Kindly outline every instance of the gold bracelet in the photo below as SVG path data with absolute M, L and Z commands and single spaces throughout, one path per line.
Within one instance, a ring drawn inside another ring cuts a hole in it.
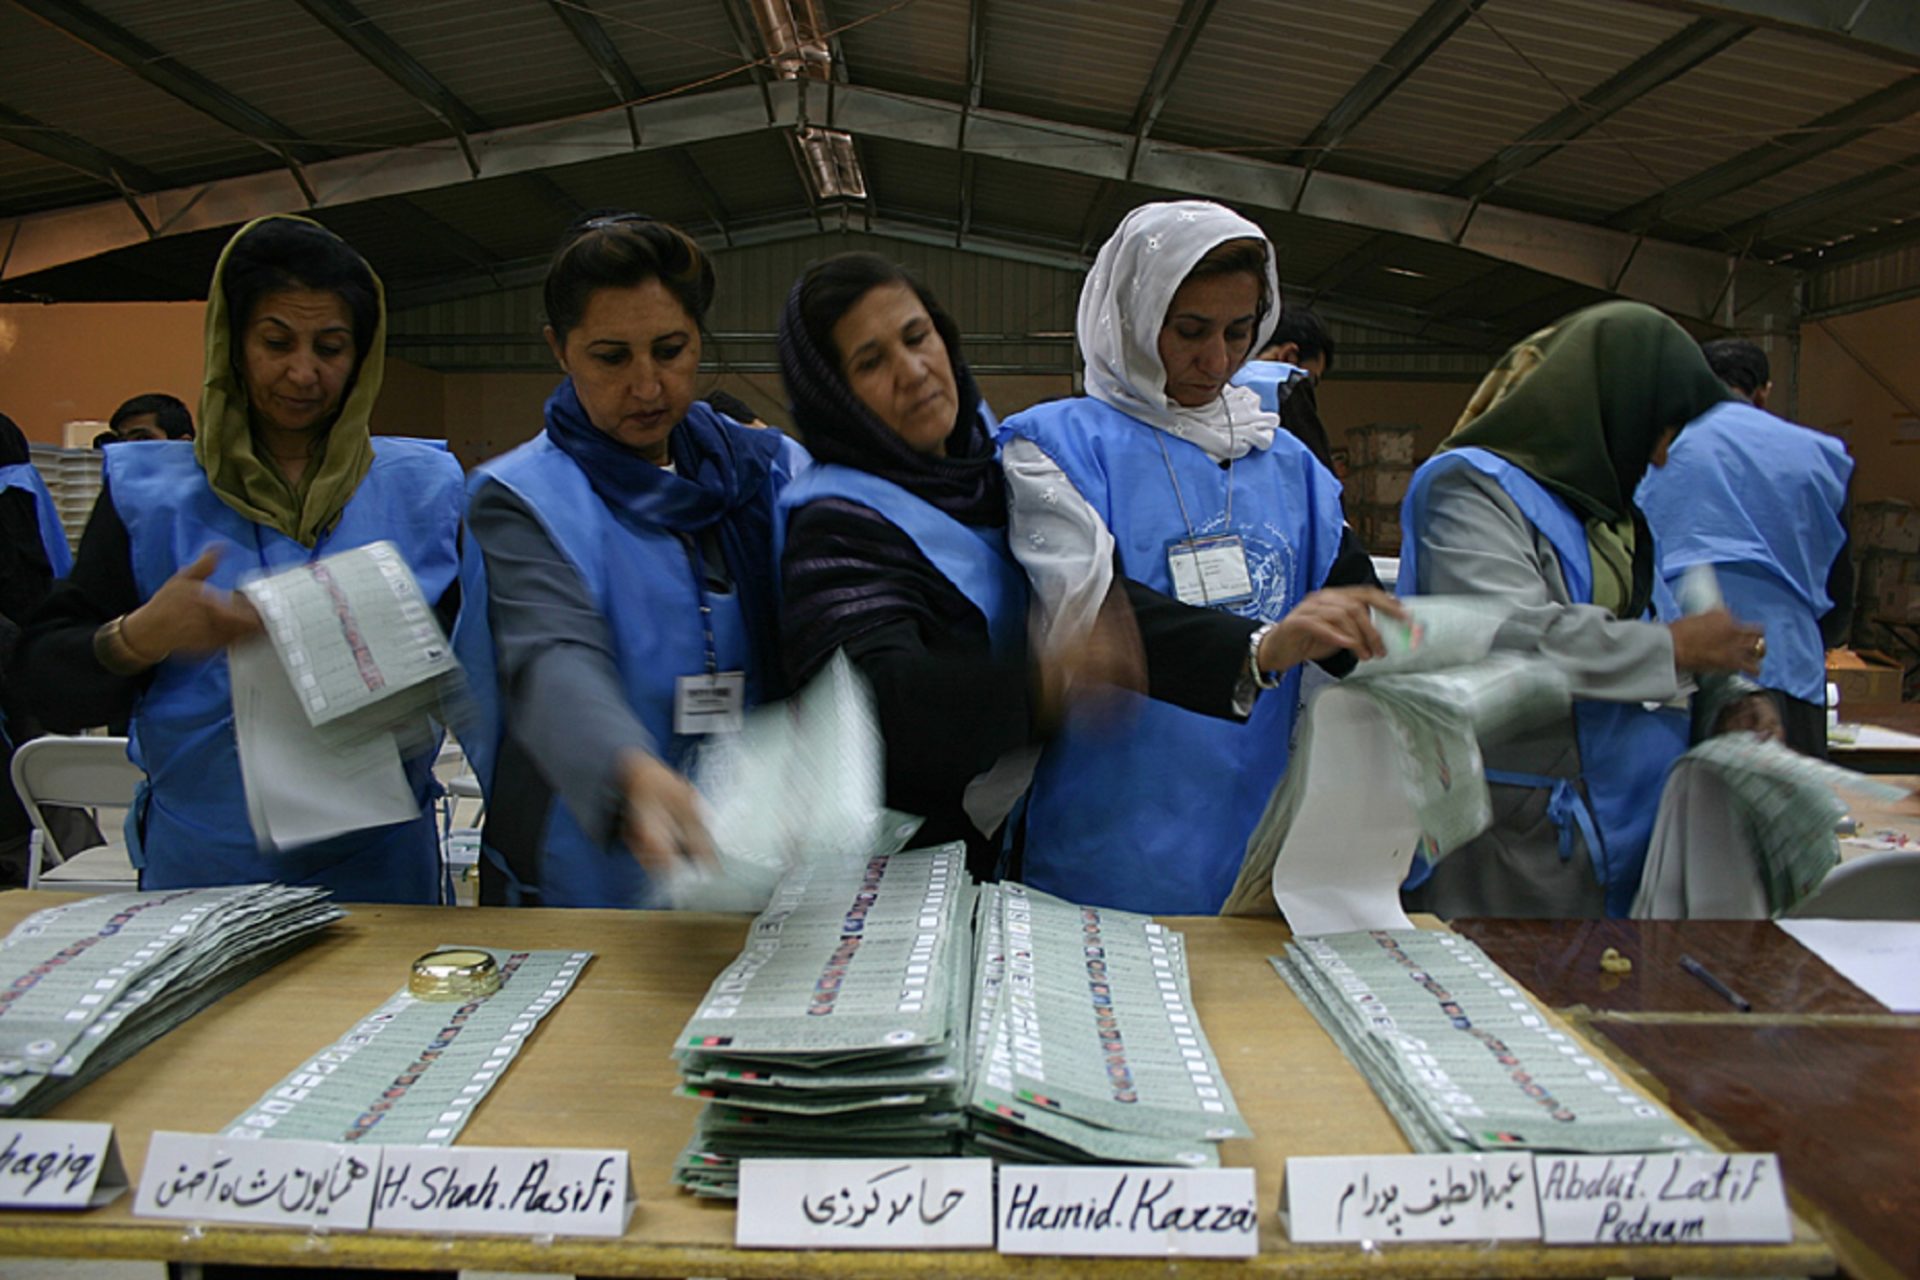
M 108 670 L 121 675 L 139 674 L 157 665 L 161 659 L 150 659 L 140 654 L 124 637 L 123 626 L 126 614 L 112 619 L 97 630 L 94 636 L 94 651 L 96 656 Z

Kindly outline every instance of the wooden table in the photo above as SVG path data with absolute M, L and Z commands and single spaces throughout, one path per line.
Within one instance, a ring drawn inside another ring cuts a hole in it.
M 890 1277 L 902 1275 L 1125 1276 L 1188 1270 L 1216 1275 L 1539 1276 L 1822 1273 L 1833 1256 L 1805 1224 L 1786 1247 L 1594 1248 L 1399 1246 L 1367 1254 L 1343 1247 L 1291 1245 L 1274 1215 L 1287 1156 L 1405 1152 L 1401 1134 L 1371 1090 L 1266 963 L 1289 936 L 1278 919 L 1179 919 L 1171 922 L 1186 933 L 1195 1004 L 1256 1139 L 1224 1144 L 1224 1163 L 1255 1168 L 1264 1212 L 1260 1256 L 1252 1262 L 1170 1267 L 1166 1261 L 1005 1258 L 992 1254 L 745 1252 L 733 1250 L 734 1210 L 679 1194 L 668 1183 L 673 1159 L 691 1133 L 698 1103 L 674 1097 L 670 1044 L 711 979 L 736 953 L 744 937 L 745 918 L 647 912 L 358 907 L 321 942 L 212 1008 L 62 1104 L 53 1118 L 112 1120 L 131 1174 L 138 1179 L 153 1129 L 216 1132 L 308 1054 L 330 1042 L 399 987 L 413 958 L 441 943 L 473 943 L 524 948 L 589 948 L 597 953 L 572 994 L 549 1017 L 462 1135 L 470 1145 L 623 1146 L 629 1150 L 640 1202 L 626 1236 L 618 1241 L 557 1241 L 287 1232 L 217 1227 L 200 1231 L 132 1218 L 127 1200 L 81 1215 L 0 1214 L 0 1254 L 173 1259 L 264 1264 L 487 1268 L 605 1275 Z M 0 895 L 0 930 L 59 896 L 25 892 Z
M 1829 743 L 1829 756 L 1835 763 L 1864 772 L 1905 774 L 1920 773 L 1920 744 L 1883 746 Z M 1848 703 L 1840 708 L 1839 717 L 1842 722 L 1886 729 L 1914 738 L 1920 738 L 1920 703 Z
M 1920 1275 L 1920 1036 L 1920 1016 L 1894 1015 L 1769 921 L 1543 921 L 1465 920 L 1453 924 L 1547 1003 L 1623 1050 L 1677 1113 L 1734 1149 L 1778 1152 L 1796 1210 L 1818 1225 L 1850 1275 L 1873 1278 Z M 1678 965 L 1687 953 L 1753 1003 L 1753 1012 L 1743 1015 Z M 1599 971 L 1599 956 L 1609 945 L 1633 961 L 1632 973 L 1615 977 Z

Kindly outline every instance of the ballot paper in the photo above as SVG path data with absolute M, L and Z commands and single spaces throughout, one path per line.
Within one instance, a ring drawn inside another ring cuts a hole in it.
M 825 859 L 789 871 L 752 927 L 743 953 L 717 977 L 675 1044 L 684 1095 L 707 1102 L 673 1175 L 677 1184 L 701 1196 L 737 1195 L 739 1160 L 750 1157 L 986 1155 L 1015 1161 L 1216 1166 L 1218 1142 L 1248 1133 L 1192 1008 L 1182 937 L 1143 916 L 1078 906 L 1015 885 L 975 887 L 966 875 L 963 844 L 871 857 L 852 873 Z
M 1637 919 L 1684 915 L 1687 878 L 1757 874 L 1770 914 L 1781 915 L 1814 891 L 1841 860 L 1836 827 L 1848 808 L 1836 792 L 1843 791 L 1886 803 L 1903 799 L 1905 790 L 1808 756 L 1749 733 L 1733 732 L 1711 737 L 1689 750 L 1677 765 L 1658 812 L 1640 889 L 1631 912 Z M 1683 803 L 1682 782 L 1697 770 L 1706 772 L 1722 783 L 1715 796 L 1724 796 L 1725 830 L 1709 841 L 1694 824 L 1678 820 L 1672 806 Z M 1702 866 L 1706 858 L 1729 860 L 1724 868 Z
M 977 1121 L 972 1141 L 986 1153 L 1028 1161 L 1216 1166 L 1218 1142 L 1250 1135 L 1192 1006 L 1181 935 L 1139 914 L 1072 904 L 1014 883 L 983 889 L 982 915 L 997 914 L 997 925 L 987 930 L 990 974 L 975 979 L 981 1002 L 973 1038 L 979 1048 L 968 1102 Z
M 242 583 L 239 589 L 261 615 L 264 635 L 234 647 L 228 656 L 236 739 L 251 827 L 263 847 L 291 848 L 358 830 L 412 820 L 420 811 L 402 767 L 401 749 L 423 747 L 438 735 L 427 717 L 445 706 L 458 686 L 458 664 L 411 572 L 392 543 L 376 542 Z
M 567 995 L 593 953 L 582 951 L 524 951 L 455 943 L 435 950 L 481 951 L 493 957 L 502 981 L 494 993 L 467 1001 L 426 1001 L 404 988 L 333 1043 L 319 1048 L 229 1125 L 224 1136 L 437 1147 L 451 1144 L 546 1016 Z
M 227 993 L 314 940 L 321 928 L 343 915 L 322 890 L 269 884 L 122 893 L 88 897 L 38 912 L 19 924 L 0 945 L 0 1074 L 0 1113 L 24 1117 L 38 1114 Z
M 1478 598 L 1431 597 L 1406 600 L 1407 621 L 1375 614 L 1388 654 L 1361 665 L 1340 684 L 1321 690 L 1307 708 L 1289 768 L 1253 834 L 1223 914 L 1266 914 L 1278 907 L 1299 935 L 1409 927 L 1398 894 L 1417 856 L 1433 863 L 1485 831 L 1493 819 L 1481 747 L 1566 714 L 1570 702 L 1564 675 L 1542 660 L 1490 651 L 1510 606 Z
M 757 911 L 766 906 L 775 886 L 794 867 L 827 864 L 852 873 L 869 857 L 898 850 L 919 826 L 918 821 L 884 807 L 884 749 L 869 689 L 842 651 L 795 697 L 750 712 L 740 732 L 709 737 L 688 769 L 708 808 L 708 828 L 717 856 L 711 868 L 682 859 L 658 887 L 662 905 L 684 910 Z
M 736 1196 L 739 1159 L 750 1157 L 949 1155 L 956 1153 L 964 1116 L 974 888 L 965 871 L 965 845 L 872 856 L 850 870 L 831 858 L 802 863 L 786 875 L 751 928 L 743 952 L 716 978 L 675 1044 L 685 1095 L 707 1101 L 691 1141 L 676 1163 L 675 1182 L 701 1196 Z
M 1701 1150 L 1701 1143 L 1672 1117 L 1549 1019 L 1531 996 L 1467 939 L 1436 931 L 1398 930 L 1343 934 L 1297 941 L 1271 963 L 1374 1088 L 1416 1152 L 1519 1151 L 1598 1153 Z

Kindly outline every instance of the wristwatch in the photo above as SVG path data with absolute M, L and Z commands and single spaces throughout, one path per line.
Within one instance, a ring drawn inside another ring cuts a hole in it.
M 1282 677 L 1262 669 L 1259 658 L 1261 648 L 1268 635 L 1278 627 L 1278 622 L 1266 622 L 1252 632 L 1249 639 L 1246 673 L 1256 687 L 1262 690 L 1270 690 L 1278 688 L 1282 682 Z

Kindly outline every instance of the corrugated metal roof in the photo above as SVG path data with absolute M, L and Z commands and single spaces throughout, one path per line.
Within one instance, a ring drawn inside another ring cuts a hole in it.
M 983 106 L 1046 116 L 1050 119 L 1113 129 L 1126 129 L 1181 7 L 1178 0 L 1054 0 L 1044 5 L 1005 5 L 991 9 L 987 28 Z
M 1616 0 L 1488 0 L 1323 158 L 1326 169 L 1405 188 L 1442 189 L 1699 18 L 1683 6 Z M 719 230 L 805 224 L 809 204 L 784 134 L 768 131 L 545 170 L 541 176 L 454 183 L 403 199 L 331 207 L 327 213 L 401 286 L 434 287 L 542 255 L 573 200 L 586 207 L 642 207 L 717 241 Z M 1177 0 L 817 0 L 843 61 L 838 72 L 860 87 L 958 101 L 966 95 L 969 15 L 983 16 L 984 109 L 1116 131 L 1130 128 L 1163 55 L 1179 45 Z M 1913 74 L 1897 60 L 1771 26 L 1753 32 L 1510 179 L 1489 201 L 1592 223 L 1641 201 Z M 1154 124 L 1155 140 L 1285 160 L 1428 9 L 1430 0 L 1217 0 Z M 299 6 L 208 0 L 88 0 L 99 15 L 314 142 L 338 150 L 446 143 L 443 123 Z M 263 148 L 13 6 L 0 7 L 0 102 L 181 185 L 276 167 Z M 617 111 L 615 91 L 548 0 L 355 0 L 369 20 L 492 127 Z M 1289 283 L 1334 280 L 1334 292 L 1401 315 L 1438 306 L 1447 317 L 1502 325 L 1585 294 L 1557 280 L 1433 242 L 1255 208 L 1273 234 Z M 975 159 L 969 203 L 974 233 L 1069 256 L 1097 244 L 1132 204 L 1180 194 L 1025 163 L 1017 150 Z M 565 0 L 593 14 L 649 97 L 744 83 L 740 44 L 719 0 Z M 1727 249 L 1726 229 L 1920 154 L 1919 115 L 1666 214 L 1653 235 Z M 853 213 L 944 232 L 960 218 L 961 156 L 942 147 L 867 134 L 855 138 L 871 194 Z M 172 296 L 203 281 L 203 259 L 227 233 L 167 238 L 32 276 L 17 286 L 58 296 Z M 1769 259 L 1899 225 L 1920 213 L 1920 181 L 1899 176 L 1764 237 L 1753 251 Z M 109 198 L 100 181 L 6 144 L 0 132 L 0 217 Z M 1897 253 L 1875 269 L 1896 273 L 1913 264 Z

